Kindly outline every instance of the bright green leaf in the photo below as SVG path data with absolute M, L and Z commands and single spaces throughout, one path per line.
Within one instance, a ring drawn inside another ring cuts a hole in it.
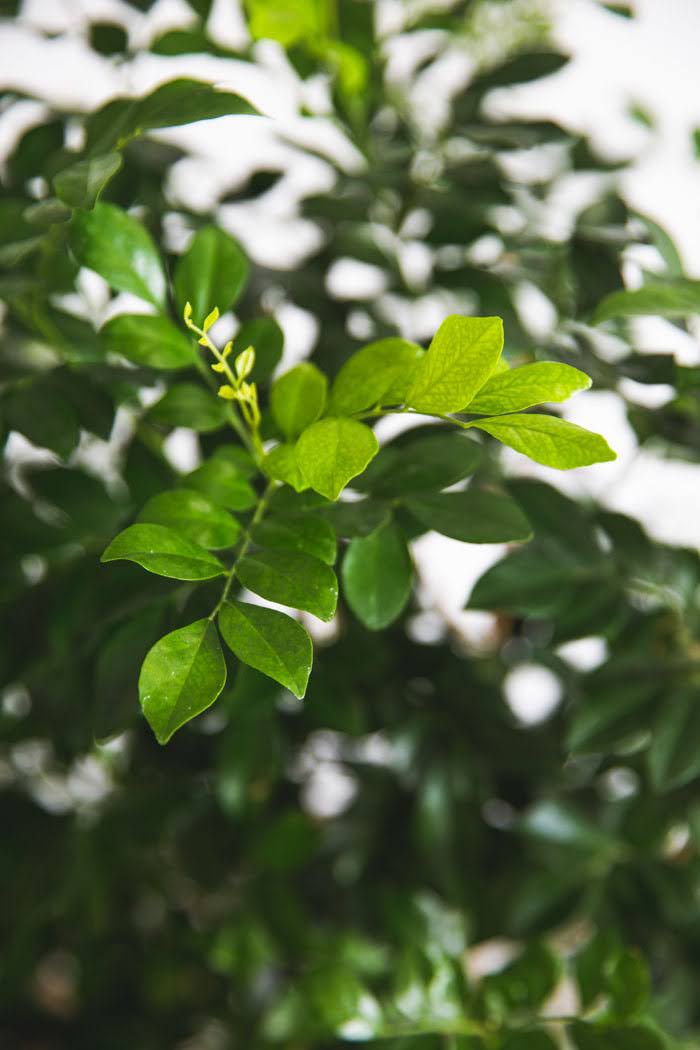
M 64 169 L 54 177 L 53 184 L 57 197 L 70 208 L 93 209 L 103 189 L 122 166 L 122 154 L 115 151 L 90 157 L 77 162 Z
M 336 377 L 331 391 L 330 404 L 331 411 L 340 415 L 350 415 L 378 404 L 400 404 L 405 401 L 417 364 L 424 352 L 420 346 L 399 338 L 387 338 L 372 343 L 355 352 L 343 366 Z
M 95 271 L 103 277 L 112 288 L 124 292 L 129 292 L 162 308 L 165 302 L 166 280 L 159 253 L 148 232 L 142 224 L 115 205 L 98 202 L 92 211 L 76 213 L 71 225 L 70 242 L 73 253 L 79 264 Z
M 225 642 L 239 660 L 278 682 L 301 699 L 305 694 L 312 663 L 312 642 L 304 627 L 289 616 L 278 611 L 238 601 L 232 601 L 224 604 L 219 614 L 219 626 Z
M 603 436 L 556 417 L 538 414 L 507 415 L 476 421 L 470 425 L 485 431 L 506 445 L 541 464 L 563 470 L 614 460 L 616 455 Z
M 426 354 L 418 365 L 412 387 L 406 399 L 415 410 L 429 414 L 439 414 L 459 412 L 467 406 L 495 370 L 503 348 L 503 323 L 499 317 L 466 317 L 459 315 L 451 315 L 443 321 L 435 335 Z
M 407 509 L 427 528 L 463 542 L 478 543 L 497 543 L 528 540 L 532 534 L 530 523 L 515 502 L 504 494 L 484 489 L 470 489 L 458 492 L 426 494 L 409 498 L 405 502 Z
M 180 257 L 175 268 L 174 287 L 177 308 L 180 316 L 187 301 L 192 305 L 192 321 L 200 326 L 213 308 L 217 306 L 222 314 L 238 301 L 248 279 L 249 267 L 245 253 L 236 240 L 225 232 L 213 226 L 206 226 L 196 233 L 186 252 Z
M 324 518 L 309 514 L 300 514 L 281 517 L 269 517 L 260 523 L 253 532 L 253 538 L 256 544 L 274 549 L 297 550 L 312 555 L 331 566 L 335 563 L 337 546 L 335 533 L 332 527 Z
M 320 416 L 324 409 L 327 393 L 327 379 L 313 363 L 305 362 L 286 372 L 273 383 L 270 393 L 270 408 L 275 422 L 288 440 L 296 438 Z
M 127 560 L 135 562 L 154 574 L 182 580 L 202 580 L 215 577 L 223 573 L 224 569 L 221 563 L 203 547 L 170 528 L 156 524 L 135 524 L 125 529 L 114 538 L 102 555 L 101 561 Z
M 337 579 L 332 569 L 320 560 L 305 553 L 279 550 L 265 550 L 246 555 L 237 566 L 237 577 L 245 587 L 266 599 L 293 608 L 306 610 L 326 621 L 332 619 L 336 608 L 338 592 Z
M 562 402 L 577 391 L 588 389 L 592 382 L 584 372 L 565 364 L 550 362 L 539 362 L 499 373 L 490 378 L 467 407 L 469 412 L 491 414 L 517 412 L 541 403 Z
M 191 340 L 170 321 L 162 316 L 139 314 L 122 314 L 113 318 L 99 331 L 106 352 L 117 353 L 136 364 L 157 369 L 174 370 L 194 366 L 196 352 Z
M 167 634 L 154 645 L 145 658 L 139 678 L 139 697 L 144 714 L 160 743 L 165 744 L 182 725 L 211 706 L 222 691 L 226 678 L 226 666 L 215 627 L 208 619 L 203 619 Z
M 289 485 L 297 492 L 301 492 L 309 488 L 301 474 L 296 458 L 296 450 L 294 445 L 282 443 L 266 454 L 264 461 L 264 468 L 268 476 L 273 479 L 284 482 Z
M 207 549 L 219 549 L 232 546 L 240 534 L 240 525 L 226 510 L 212 502 L 199 492 L 183 488 L 157 494 L 149 500 L 138 515 L 138 522 L 164 525 L 185 536 L 190 540 Z
M 389 625 L 400 615 L 411 593 L 413 578 L 413 568 L 409 552 L 402 532 L 394 522 L 387 522 L 366 537 L 352 539 L 347 549 L 342 565 L 342 578 L 345 596 L 350 607 L 361 622 L 371 630 L 379 630 Z
M 364 424 L 346 418 L 329 418 L 316 423 L 302 433 L 296 445 L 296 459 L 303 478 L 312 489 L 332 500 L 336 500 L 342 490 L 352 478 L 362 473 L 378 450 L 378 442 L 372 430 Z

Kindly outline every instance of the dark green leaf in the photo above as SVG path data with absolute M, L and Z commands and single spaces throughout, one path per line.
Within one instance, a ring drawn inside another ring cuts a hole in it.
M 24 382 L 9 389 L 2 398 L 1 403 L 5 426 L 22 434 L 35 445 L 49 449 L 62 458 L 67 458 L 76 447 L 80 437 L 79 425 L 73 409 L 56 386 L 48 380 L 39 380 Z
M 428 434 L 403 444 L 394 443 L 382 448 L 355 486 L 362 491 L 370 491 L 380 496 L 398 496 L 408 493 L 444 489 L 469 476 L 478 468 L 482 455 L 481 446 L 461 433 L 436 432 Z
M 335 563 L 337 546 L 335 532 L 331 526 L 323 517 L 308 514 L 279 517 L 270 517 L 260 523 L 253 532 L 253 539 L 257 545 L 269 548 L 300 551 L 312 555 L 331 566 Z
M 107 352 L 116 353 L 141 366 L 167 370 L 174 370 L 194 366 L 196 350 L 192 341 L 170 321 L 164 317 L 141 314 L 122 314 L 112 319 L 102 328 L 100 333 L 103 344 Z
M 192 320 L 200 327 L 214 307 L 218 307 L 222 314 L 238 301 L 247 281 L 249 269 L 247 258 L 236 240 L 215 226 L 206 226 L 196 233 L 189 247 L 175 267 L 174 288 L 177 308 L 181 317 L 187 301 L 192 305 Z
M 504 494 L 484 489 L 470 489 L 460 492 L 427 494 L 408 498 L 405 502 L 407 509 L 426 527 L 463 542 L 478 543 L 496 543 L 527 540 L 532 536 L 532 530 L 530 524 L 516 503 Z
M 238 659 L 278 682 L 301 699 L 305 694 L 312 663 L 312 645 L 310 637 L 302 626 L 288 615 L 274 610 L 238 601 L 232 601 L 224 604 L 219 614 L 219 625 L 224 640 Z
M 282 330 L 277 322 L 272 317 L 260 317 L 243 323 L 236 335 L 234 342 L 234 353 L 240 353 L 249 346 L 253 346 L 255 350 L 255 363 L 251 376 L 251 380 L 259 383 L 267 379 L 281 360 L 283 351 L 284 337 Z
M 103 553 L 101 561 L 127 560 L 135 562 L 155 574 L 181 580 L 200 580 L 212 578 L 222 574 L 224 569 L 221 563 L 203 547 L 170 528 L 156 524 L 135 524 L 120 532 Z
M 674 317 L 683 317 L 700 312 L 700 281 L 683 280 L 679 278 L 668 284 L 649 283 L 634 291 L 614 292 L 602 301 L 593 314 L 592 323 L 597 324 L 618 317 L 651 316 Z
M 268 550 L 247 555 L 239 564 L 236 571 L 239 581 L 250 590 L 266 599 L 289 607 L 306 610 L 326 621 L 332 619 L 336 609 L 338 589 L 335 573 L 327 565 L 316 558 L 300 552 Z
M 221 428 L 226 423 L 226 411 L 224 403 L 203 387 L 192 383 L 179 383 L 170 387 L 161 399 L 149 408 L 146 418 L 155 423 L 169 427 L 186 427 L 201 433 L 207 433 Z
M 201 492 L 215 503 L 232 510 L 247 510 L 254 506 L 256 501 L 256 494 L 239 465 L 227 458 L 225 454 L 216 454 L 182 479 L 184 486 Z
M 651 985 L 649 971 L 644 961 L 638 953 L 632 950 L 626 950 L 620 955 L 611 972 L 609 983 L 611 1006 L 617 1018 L 630 1019 L 639 1016 L 647 1007 L 651 990 Z
M 201 619 L 196 622 L 167 634 L 154 645 L 144 660 L 139 679 L 139 697 L 144 714 L 160 743 L 166 744 L 177 729 L 210 706 L 220 694 L 226 679 L 226 667 L 215 627 L 209 619 Z
M 64 169 L 54 177 L 53 184 L 57 197 L 66 205 L 75 209 L 93 209 L 102 191 L 109 181 L 122 167 L 122 155 L 117 152 L 109 152 L 84 159 Z
M 659 708 L 648 756 L 652 782 L 656 791 L 666 792 L 683 786 L 700 775 L 700 691 L 689 689 L 666 696 Z
M 668 1045 L 665 1039 L 650 1027 L 641 1024 L 626 1026 L 597 1025 L 593 1023 L 577 1022 L 566 1029 L 576 1050 L 667 1050 Z
M 116 290 L 131 293 L 161 308 L 165 305 L 166 280 L 159 254 L 149 234 L 142 224 L 113 204 L 97 203 L 92 211 L 78 213 L 72 221 L 70 241 L 72 250 L 79 264 L 97 272 Z
M 389 625 L 400 615 L 411 593 L 413 578 L 413 567 L 404 536 L 396 524 L 388 521 L 366 537 L 353 539 L 349 545 L 342 563 L 342 578 L 345 596 L 350 607 L 361 622 L 371 630 L 379 630 Z

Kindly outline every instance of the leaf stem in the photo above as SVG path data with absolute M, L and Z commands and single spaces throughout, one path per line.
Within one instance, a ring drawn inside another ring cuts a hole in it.
M 252 541 L 252 535 L 255 528 L 259 523 L 264 515 L 271 496 L 278 483 L 271 479 L 259 499 L 254 513 L 242 536 L 239 548 L 232 565 L 227 574 L 225 583 L 220 598 L 212 611 L 209 615 L 208 620 L 213 621 L 227 598 L 234 581 L 237 568 L 240 562 L 245 555 Z

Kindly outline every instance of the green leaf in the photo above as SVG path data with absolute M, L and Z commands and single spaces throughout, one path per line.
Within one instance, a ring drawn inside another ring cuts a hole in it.
M 316 421 L 323 411 L 327 393 L 327 379 L 313 364 L 306 362 L 296 366 L 275 380 L 270 390 L 270 406 L 273 417 L 277 425 L 288 440 L 292 440 L 297 437 L 309 426 Z
M 648 754 L 652 784 L 657 792 L 667 792 L 683 786 L 700 775 L 700 691 L 689 689 L 671 695 L 665 698 L 659 709 Z
M 490 378 L 467 407 L 469 412 L 491 414 L 516 412 L 546 402 L 562 402 L 577 391 L 588 389 L 591 384 L 590 378 L 584 373 L 568 365 L 551 362 L 539 362 L 499 373 Z
M 606 1025 L 582 1022 L 576 1022 L 566 1030 L 576 1050 L 667 1050 L 668 1045 L 665 1039 L 649 1026 L 641 1024 L 621 1026 Z
M 289 485 L 298 493 L 310 488 L 302 476 L 297 462 L 295 445 L 282 443 L 266 454 L 264 461 L 264 469 L 270 478 L 284 482 Z
M 389 521 L 391 514 L 391 508 L 389 504 L 369 499 L 364 499 L 356 501 L 331 503 L 318 509 L 330 522 L 337 534 L 345 538 L 367 536 L 381 525 Z
M 651 982 L 648 967 L 637 951 L 627 949 L 619 957 L 610 975 L 609 985 L 611 1006 L 618 1019 L 631 1019 L 640 1015 L 647 1007 L 651 992 Z
M 157 494 L 149 500 L 138 515 L 139 522 L 163 525 L 176 531 L 195 543 L 207 549 L 219 549 L 233 546 L 240 534 L 240 525 L 228 512 L 212 502 L 199 492 L 183 488 Z
M 417 344 L 398 338 L 387 338 L 369 344 L 353 354 L 340 370 L 333 384 L 330 401 L 330 410 L 339 415 L 350 415 L 378 404 L 400 404 L 405 401 L 417 364 L 425 352 Z
M 407 396 L 408 404 L 419 412 L 439 414 L 458 412 L 466 407 L 495 370 L 503 348 L 503 323 L 499 317 L 466 317 L 459 315 L 451 315 L 443 321 L 435 335 L 426 354 L 418 365 L 412 387 Z
M 143 98 L 117 98 L 108 103 L 89 118 L 86 125 L 88 147 L 91 152 L 108 150 L 114 147 L 120 148 L 130 139 L 154 129 L 177 126 L 227 115 L 255 115 L 259 112 L 246 100 L 234 93 L 218 90 L 208 83 L 187 78 L 180 78 L 162 85 Z
M 325 22 L 322 16 L 323 7 L 314 0 L 297 0 L 291 5 L 285 0 L 245 0 L 248 13 L 248 27 L 253 39 L 269 39 L 278 41 L 283 47 L 287 48 L 304 39 L 322 39 L 325 35 Z
M 243 473 L 240 466 L 229 459 L 223 454 L 216 454 L 182 479 L 184 486 L 201 492 L 215 503 L 232 510 L 248 510 L 256 504 L 256 493 Z
M 122 155 L 118 151 L 96 155 L 77 162 L 59 172 L 53 179 L 53 187 L 58 198 L 71 208 L 93 209 L 103 189 L 122 166 Z
M 310 637 L 302 625 L 284 613 L 238 601 L 226 602 L 219 614 L 219 626 L 225 642 L 239 660 L 278 682 L 300 699 L 305 695 L 312 664 L 312 645 Z
M 370 491 L 381 496 L 399 496 L 406 493 L 437 490 L 450 486 L 472 474 L 479 465 L 482 455 L 481 446 L 460 432 L 448 433 L 442 431 L 432 434 L 423 434 L 419 438 L 403 443 L 395 442 L 382 448 L 355 486 L 362 491 Z
M 9 388 L 4 394 L 1 402 L 4 422 L 7 427 L 22 434 L 35 445 L 49 449 L 62 458 L 67 458 L 78 444 L 80 437 L 78 420 L 72 407 L 57 387 L 49 379 L 32 381 L 25 381 Z
M 212 705 L 223 689 L 226 679 L 226 666 L 215 627 L 208 619 L 202 619 L 168 634 L 154 645 L 145 658 L 139 678 L 139 698 L 145 716 L 160 743 L 166 744 L 177 729 Z
M 365 469 L 378 450 L 378 442 L 372 430 L 364 424 L 346 418 L 329 418 L 316 423 L 302 433 L 296 444 L 296 459 L 303 478 L 309 486 L 328 499 L 335 500 L 349 481 Z
M 532 534 L 530 523 L 515 502 L 503 494 L 484 489 L 470 489 L 460 492 L 428 494 L 412 497 L 404 501 L 407 509 L 427 528 L 463 542 L 478 543 L 497 543 L 528 540 Z
M 157 315 L 133 314 L 122 314 L 113 318 L 101 329 L 100 334 L 105 350 L 110 353 L 117 353 L 136 364 L 147 367 L 166 370 L 175 370 L 194 366 L 196 351 L 191 340 L 168 319 Z
M 617 456 L 602 436 L 557 417 L 538 414 L 508 415 L 476 421 L 469 425 L 485 431 L 506 445 L 543 465 L 563 470 L 614 460 Z
M 78 263 L 93 270 L 102 276 L 112 288 L 124 292 L 129 292 L 162 308 L 165 304 L 166 280 L 159 254 L 149 234 L 142 224 L 113 204 L 97 203 L 92 211 L 76 213 L 71 225 L 70 236 L 71 249 Z
M 617 317 L 652 316 L 673 317 L 683 317 L 700 312 L 700 281 L 677 279 L 667 284 L 657 283 L 649 283 L 636 290 L 615 292 L 603 299 L 594 312 L 592 319 L 594 325 Z
M 558 1050 L 558 1045 L 550 1035 L 543 1029 L 516 1031 L 506 1034 L 498 1045 L 498 1050 Z
M 187 302 L 191 303 L 193 323 L 201 326 L 212 309 L 217 306 L 222 314 L 235 304 L 241 296 L 249 275 L 249 265 L 245 254 L 236 240 L 217 227 L 207 225 L 196 233 L 186 252 L 180 257 L 175 268 L 174 289 L 177 308 L 180 317 Z
M 238 579 L 248 589 L 268 600 L 287 606 L 308 611 L 325 621 L 331 620 L 336 610 L 338 591 L 337 579 L 331 568 L 316 558 L 301 552 L 266 550 L 247 555 L 241 560 L 236 571 Z
M 399 527 L 394 522 L 386 522 L 368 536 L 353 539 L 347 549 L 342 565 L 342 578 L 345 596 L 350 607 L 361 622 L 371 630 L 379 630 L 389 625 L 400 615 L 410 596 L 413 582 L 413 567 L 405 539 Z
M 483 982 L 484 997 L 491 1007 L 496 1009 L 506 1017 L 517 1010 L 535 1011 L 540 1006 L 554 989 L 559 979 L 561 970 L 558 960 L 547 946 L 535 942 L 528 945 L 520 956 L 498 973 L 486 976 Z
M 185 427 L 201 433 L 207 433 L 221 428 L 226 423 L 226 408 L 221 399 L 215 397 L 206 389 L 193 383 L 179 383 L 170 387 L 161 399 L 151 406 L 145 416 L 152 422 L 167 427 Z
M 103 553 L 101 561 L 127 560 L 135 562 L 154 574 L 182 580 L 201 580 L 213 578 L 225 572 L 222 564 L 204 548 L 169 528 L 158 524 L 136 524 L 128 527 L 116 536 Z
M 251 376 L 251 380 L 260 383 L 268 378 L 282 358 L 284 339 L 283 331 L 277 322 L 272 317 L 260 317 L 243 323 L 236 335 L 234 342 L 234 353 L 242 352 L 249 346 L 253 346 L 255 350 L 255 363 Z
M 591 579 L 595 570 L 574 560 L 554 556 L 551 551 L 537 547 L 515 551 L 499 561 L 482 575 L 473 588 L 468 604 L 470 608 L 508 611 L 518 615 L 546 615 L 558 609 L 562 602 L 562 597 L 571 594 L 576 586 Z
M 288 550 L 297 550 L 312 555 L 331 566 L 335 563 L 337 548 L 336 535 L 331 525 L 323 518 L 316 515 L 300 514 L 268 518 L 260 523 L 253 532 L 253 539 L 258 546 Z

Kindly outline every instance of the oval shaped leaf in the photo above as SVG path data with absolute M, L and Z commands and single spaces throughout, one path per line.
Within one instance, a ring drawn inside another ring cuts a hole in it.
M 135 562 L 154 574 L 181 580 L 200 580 L 213 578 L 223 573 L 224 568 L 217 558 L 209 553 L 206 549 L 167 527 L 156 524 L 136 524 L 128 527 L 116 536 L 103 553 L 101 561 L 127 560 Z
M 442 414 L 457 412 L 464 409 L 495 370 L 503 348 L 503 323 L 499 317 L 466 317 L 459 315 L 451 315 L 443 321 L 435 335 L 427 352 L 417 367 L 414 381 L 407 397 L 407 403 L 419 412 Z
M 312 642 L 304 627 L 289 616 L 278 611 L 238 601 L 231 601 L 224 604 L 219 615 L 219 626 L 225 642 L 239 660 L 278 682 L 300 699 L 305 695 L 312 664 Z
M 291 440 L 295 438 L 321 415 L 325 404 L 327 392 L 327 378 L 312 363 L 304 362 L 285 373 L 273 383 L 270 393 L 270 407 L 274 420 L 287 439 Z
M 332 411 L 342 415 L 350 415 L 378 404 L 401 404 L 405 399 L 413 378 L 417 363 L 425 352 L 419 345 L 400 338 L 386 338 L 372 343 L 355 352 L 341 368 L 333 384 L 330 402 Z
M 174 288 L 177 306 L 181 315 L 187 302 L 191 303 L 193 323 L 201 326 L 213 308 L 217 306 L 222 314 L 239 300 L 248 278 L 249 264 L 244 251 L 235 239 L 215 226 L 206 226 L 196 233 L 186 252 L 179 259 L 175 269 Z
M 530 523 L 515 502 L 504 494 L 488 490 L 470 489 L 462 492 L 428 494 L 407 499 L 405 504 L 412 514 L 426 527 L 454 539 L 471 543 L 497 543 L 528 540 L 532 534 Z
M 371 630 L 379 630 L 389 625 L 400 615 L 411 593 L 413 578 L 413 567 L 405 539 L 401 531 L 395 523 L 387 522 L 368 536 L 353 539 L 347 549 L 342 566 L 342 578 L 345 596 L 351 609 L 362 623 Z
M 53 186 L 58 198 L 71 208 L 92 209 L 105 186 L 120 169 L 122 165 L 122 155 L 118 151 L 96 155 L 77 162 L 62 170 L 53 178 Z
M 72 251 L 80 265 L 90 268 L 102 276 L 113 289 L 135 294 L 161 308 L 165 304 L 166 281 L 159 253 L 146 229 L 135 219 L 113 204 L 97 203 L 92 211 L 76 214 L 71 225 L 70 242 Z
M 276 549 L 295 550 L 310 554 L 331 566 L 335 563 L 337 548 L 336 535 L 330 523 L 316 515 L 301 514 L 268 518 L 260 523 L 253 532 L 253 539 L 257 545 Z
M 243 473 L 240 465 L 230 460 L 222 450 L 222 454 L 216 454 L 188 475 L 183 478 L 183 484 L 188 488 L 195 489 L 201 492 L 215 503 L 232 510 L 248 510 L 256 504 L 256 493 Z
M 289 607 L 306 610 L 325 621 L 332 619 L 336 609 L 338 593 L 337 579 L 332 569 L 316 558 L 300 552 L 269 550 L 250 554 L 242 559 L 236 570 L 239 581 L 250 590 L 266 599 Z
M 671 317 L 683 317 L 700 312 L 700 281 L 695 280 L 678 279 L 667 284 L 651 282 L 636 290 L 615 292 L 604 298 L 593 313 L 592 324 L 598 324 L 616 317 L 652 316 Z
M 171 632 L 158 641 L 148 653 L 142 666 L 139 679 L 139 696 L 142 709 L 159 743 L 165 744 L 182 725 L 211 706 L 223 689 L 226 679 L 226 666 L 215 627 L 209 619 L 201 619 L 185 627 Z
M 379 446 L 373 431 L 362 423 L 344 418 L 329 418 L 316 423 L 302 433 L 296 444 L 296 462 L 306 483 L 317 492 L 334 501 L 350 480 L 361 473 L 376 454 Z
M 491 414 L 516 412 L 546 402 L 562 402 L 578 391 L 588 389 L 591 385 L 590 377 L 574 367 L 554 362 L 539 362 L 499 373 L 490 378 L 467 407 L 469 412 Z
M 396 442 L 383 447 L 356 484 L 357 489 L 385 496 L 396 496 L 407 493 L 446 488 L 471 475 L 479 465 L 482 455 L 481 446 L 460 432 L 453 433 L 435 432 L 405 443 Z
M 201 433 L 207 433 L 221 428 L 226 423 L 226 408 L 221 399 L 215 397 L 206 389 L 193 383 L 177 383 L 170 387 L 161 399 L 149 408 L 146 416 L 151 422 L 170 427 L 186 427 Z
M 167 370 L 174 370 L 194 366 L 196 350 L 191 340 L 166 318 L 154 315 L 136 314 L 123 314 L 112 319 L 101 329 L 100 336 L 107 352 L 116 353 L 141 366 Z
M 184 488 L 160 493 L 151 498 L 142 509 L 138 516 L 138 522 L 158 524 L 171 528 L 196 543 L 207 549 L 217 549 L 229 547 L 235 543 L 241 532 L 240 525 L 227 511 L 213 503 L 201 493 Z
M 476 421 L 469 425 L 485 431 L 506 445 L 541 464 L 563 470 L 615 460 L 616 454 L 601 435 L 556 417 L 538 414 L 508 415 Z
M 700 775 L 700 691 L 688 691 L 666 698 L 661 706 L 653 734 L 648 756 L 652 782 L 657 791 L 665 792 L 681 787 Z

